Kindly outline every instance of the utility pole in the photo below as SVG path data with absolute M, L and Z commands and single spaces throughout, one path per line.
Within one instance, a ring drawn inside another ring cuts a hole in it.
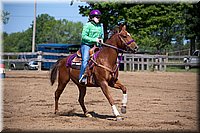
M 32 43 L 32 53 L 35 52 L 35 40 L 36 26 L 36 0 L 34 0 L 34 19 L 33 30 Z

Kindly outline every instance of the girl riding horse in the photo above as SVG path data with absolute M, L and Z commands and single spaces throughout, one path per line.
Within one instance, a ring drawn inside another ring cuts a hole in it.
M 102 43 L 102 46 L 98 55 L 96 58 L 92 71 L 96 85 L 94 85 L 100 87 L 103 93 L 107 99 L 111 106 L 113 114 L 118 119 L 116 120 L 121 120 L 122 118 L 115 105 L 114 99 L 113 98 L 109 90 L 109 87 L 113 87 L 117 89 L 121 89 L 123 94 L 122 99 L 122 106 L 121 111 L 122 113 L 126 113 L 127 96 L 127 90 L 125 86 L 121 84 L 121 83 L 118 78 L 118 69 L 116 69 L 117 61 L 118 56 L 119 52 L 130 51 L 134 52 L 136 51 L 138 47 L 137 45 L 130 35 L 126 30 L 126 26 L 121 24 L 119 32 L 118 32 L 113 35 L 104 43 Z M 58 60 L 54 66 L 51 71 L 51 78 L 50 76 L 51 84 L 53 85 L 57 77 L 57 71 L 59 71 L 58 76 L 58 86 L 56 91 L 55 92 L 55 113 L 59 112 L 58 111 L 58 101 L 66 85 L 70 80 L 70 79 L 78 86 L 79 92 L 79 98 L 78 100 L 81 106 L 84 113 L 86 117 L 92 117 L 92 115 L 88 113 L 88 111 L 85 106 L 84 102 L 84 98 L 86 94 L 86 91 L 87 85 L 82 85 L 79 81 L 80 70 L 74 69 L 66 65 L 67 60 L 73 55 L 68 56 L 68 57 Z
M 79 81 L 81 84 L 85 84 L 87 80 L 86 81 L 86 76 L 84 75 L 85 71 L 89 58 L 89 51 L 91 47 L 93 47 L 94 44 L 98 46 L 99 42 L 103 42 L 104 34 L 103 28 L 102 28 L 101 24 L 99 24 L 101 13 L 99 10 L 92 10 L 90 13 L 89 18 L 89 22 L 84 25 L 82 33 L 81 53 L 82 57 L 82 63 L 79 77 Z

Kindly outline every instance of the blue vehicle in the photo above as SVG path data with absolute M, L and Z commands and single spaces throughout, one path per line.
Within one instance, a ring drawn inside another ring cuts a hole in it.
M 80 45 L 72 44 L 60 44 L 52 43 L 50 44 L 38 44 L 36 48 L 37 51 L 39 51 L 53 53 L 59 53 L 70 54 L 76 52 L 80 47 Z M 42 62 L 42 66 L 41 66 L 43 70 L 48 70 L 53 66 L 54 62 Z M 61 58 L 64 58 L 64 56 L 60 56 L 48 55 L 43 55 L 44 56 L 42 58 L 46 59 L 57 60 Z

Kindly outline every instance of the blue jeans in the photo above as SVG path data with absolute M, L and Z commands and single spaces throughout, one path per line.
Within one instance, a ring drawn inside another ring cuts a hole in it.
M 82 63 L 80 72 L 79 79 L 80 79 L 85 72 L 88 62 L 89 58 L 89 54 L 90 46 L 86 45 L 82 43 L 81 45 L 81 49 Z

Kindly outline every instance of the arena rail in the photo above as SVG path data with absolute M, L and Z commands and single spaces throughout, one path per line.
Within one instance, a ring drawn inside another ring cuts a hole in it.
M 183 60 L 187 55 L 185 56 L 174 56 L 162 55 L 158 55 L 140 54 L 124 54 L 122 62 L 124 66 L 124 71 L 145 71 L 143 70 L 152 71 L 166 71 L 167 66 L 184 66 L 189 64 L 184 63 Z
M 188 56 L 189 55 L 181 56 L 158 55 L 140 54 L 123 54 L 122 59 L 122 61 L 120 61 L 120 69 L 124 71 L 166 71 L 166 68 L 169 66 L 181 66 L 190 65 L 183 62 L 184 57 Z M 10 61 L 21 61 L 21 59 L 16 58 L 20 55 L 36 55 L 37 58 L 24 59 L 27 61 L 32 61 L 30 60 L 38 61 L 39 63 L 39 69 L 37 70 L 41 71 L 41 63 L 44 62 L 55 62 L 58 60 L 52 59 L 46 59 L 42 57 L 45 55 L 63 56 L 67 56 L 70 54 L 60 53 L 50 53 L 44 52 L 38 51 L 40 52 L 33 52 L 35 53 L 30 52 L 26 52 L 12 53 L 1 53 L 1 55 L 3 59 L 3 61 L 9 64 Z

